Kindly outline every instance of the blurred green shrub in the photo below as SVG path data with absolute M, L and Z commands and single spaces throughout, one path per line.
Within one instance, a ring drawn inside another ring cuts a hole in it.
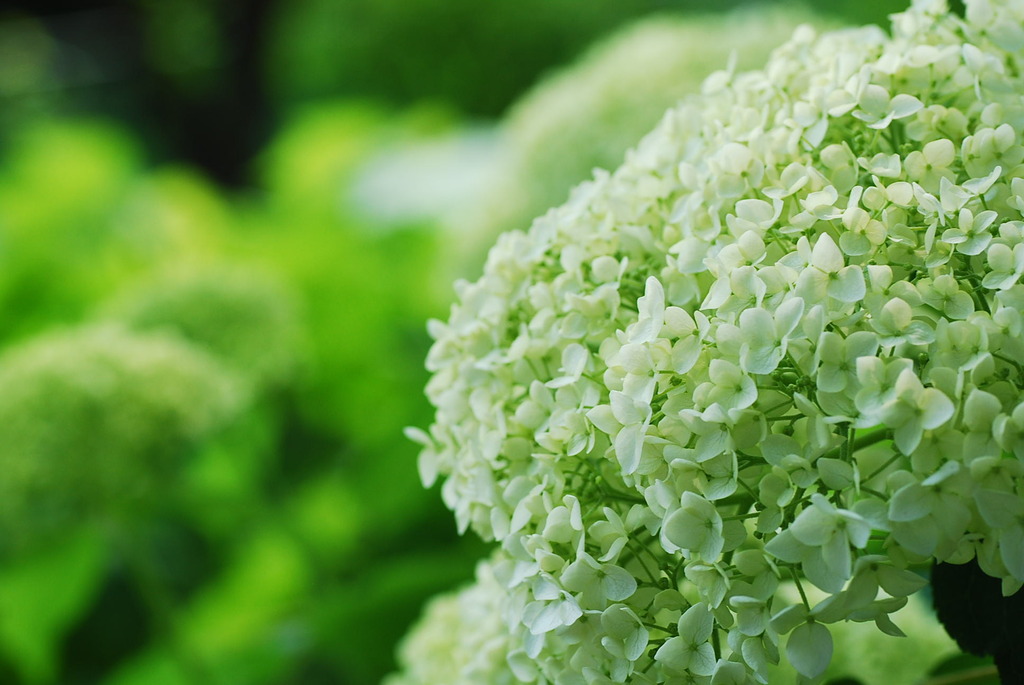
M 296 302 L 287 288 L 270 275 L 238 266 L 220 264 L 213 266 L 184 269 L 153 279 L 146 285 L 134 288 L 109 309 L 109 315 L 133 330 L 157 332 L 177 336 L 202 348 L 241 376 L 250 380 L 257 391 L 282 388 L 293 379 L 297 369 L 301 336 Z
M 308 321 L 309 365 L 301 380 L 300 410 L 310 423 L 329 433 L 345 435 L 352 447 L 373 452 L 392 446 L 404 426 L 428 415 L 426 401 L 417 393 L 408 393 L 414 379 L 426 379 L 421 356 L 429 343 L 424 321 L 443 312 L 441 287 L 434 274 L 442 237 L 433 225 L 383 226 L 363 216 L 348 203 L 347 190 L 363 162 L 382 147 L 429 136 L 452 127 L 452 116 L 428 107 L 398 114 L 364 103 L 332 103 L 305 110 L 288 123 L 260 160 L 267 195 L 265 203 L 247 206 L 241 216 L 244 227 L 231 251 L 279 274 L 298 294 Z M 414 464 L 414 451 L 403 444 L 400 450 Z
M 305 217 L 314 215 L 340 222 L 342 229 L 373 231 L 380 228 L 372 223 L 352 221 L 346 197 L 351 183 L 363 164 L 381 150 L 424 139 L 452 130 L 460 123 L 450 107 L 437 104 L 423 104 L 399 110 L 368 100 L 327 100 L 295 107 L 284 120 L 276 136 L 255 162 L 262 186 L 267 192 L 267 202 L 275 209 L 299 213 Z
M 129 137 L 112 125 L 89 122 L 42 122 L 9 134 L 9 147 L 0 170 L 0 320 L 3 324 L 0 336 L 7 339 L 38 330 L 51 320 L 75 320 L 107 291 L 126 266 L 124 257 L 113 259 L 107 251 L 115 230 L 110 220 L 110 210 L 126 195 L 140 169 L 139 149 Z
M 270 85 L 277 98 L 286 102 L 340 94 L 379 98 L 389 103 L 403 105 L 425 99 L 449 103 L 467 115 L 497 116 L 546 69 L 571 59 L 593 39 L 629 19 L 659 9 L 695 9 L 703 4 L 695 0 L 668 3 L 661 0 L 593 0 L 583 7 L 573 0 L 524 0 L 483 4 L 470 0 L 303 0 L 279 4 L 266 59 Z M 728 0 L 719 7 L 735 6 L 737 2 Z
M 60 530 L 84 515 L 109 515 L 151 504 L 173 475 L 184 453 L 230 419 L 246 402 L 235 378 L 202 351 L 169 337 L 129 333 L 110 326 L 73 330 L 40 337 L 6 352 L 0 360 L 0 468 L 0 521 L 3 525 L 2 546 L 7 549 L 29 541 L 42 529 Z
M 573 0 L 525 0 L 482 4 L 468 0 L 301 0 L 276 3 L 264 60 L 272 100 L 289 105 L 327 97 L 371 97 L 396 105 L 406 105 L 426 99 L 446 104 L 472 116 L 497 117 L 544 73 L 577 57 L 590 43 L 629 21 L 655 12 L 718 12 L 741 6 L 780 6 L 776 3 L 730 0 L 714 3 L 698 0 L 595 0 L 582 7 Z M 884 22 L 888 14 L 903 9 L 906 3 L 898 0 L 865 3 L 852 0 L 812 0 L 809 4 L 818 11 L 854 23 Z M 756 31 L 743 37 L 756 39 Z
M 153 171 L 145 170 L 137 141 L 113 124 L 82 120 L 42 120 L 6 132 L 8 147 L 0 158 L 0 341 L 11 341 L 43 330 L 54 323 L 82 322 L 97 305 L 132 282 L 170 263 L 205 261 L 221 253 L 234 219 L 228 202 L 195 172 L 172 166 Z
M 132 182 L 129 191 L 106 208 L 111 233 L 106 241 L 96 247 L 112 255 L 106 259 L 130 260 L 139 267 L 127 274 L 134 278 L 147 277 L 167 264 L 219 261 L 224 253 L 229 237 L 236 228 L 235 210 L 230 198 L 197 171 L 186 167 L 171 165 L 138 172 Z
M 85 614 L 96 600 L 109 567 L 105 538 L 96 528 L 80 525 L 67 525 L 63 534 L 49 540 L 48 544 L 16 558 L 5 557 L 0 567 L 0 675 L 5 683 L 48 684 L 58 682 L 58 673 L 67 668 L 61 658 L 61 644 L 69 629 Z

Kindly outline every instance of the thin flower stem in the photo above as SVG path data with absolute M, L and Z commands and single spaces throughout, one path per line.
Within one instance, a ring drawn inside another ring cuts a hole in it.
M 671 577 L 677 588 L 680 582 L 680 572 L 682 571 L 685 564 L 685 559 L 680 559 L 679 561 L 673 569 Z
M 847 424 L 847 439 L 845 444 L 846 450 L 842 457 L 844 461 L 850 462 L 852 460 L 855 449 L 854 445 L 855 443 L 855 437 L 856 429 Z
M 644 621 L 643 625 L 655 630 L 658 630 L 667 634 L 673 634 L 673 632 L 670 628 L 653 623 Z
M 885 494 L 881 492 L 867 487 L 861 486 L 861 490 L 878 498 L 884 500 L 889 499 Z
M 801 414 L 793 414 L 795 415 L 790 415 L 775 417 L 766 417 L 765 420 L 768 423 L 772 423 L 782 421 L 794 422 L 798 420 L 806 417 Z
M 758 502 L 759 498 L 758 493 L 755 492 L 748 483 L 745 482 L 742 478 L 738 478 L 737 483 L 749 493 L 753 500 L 752 504 Z
M 766 417 L 772 412 L 784 407 L 791 405 L 792 403 L 789 399 L 774 406 L 764 410 L 762 412 Z
M 653 585 L 658 585 L 658 580 L 655 574 L 653 573 L 632 543 L 627 543 L 627 547 L 632 553 L 634 558 L 639 563 L 650 580 Z
M 811 609 L 807 596 L 803 588 L 798 574 L 795 568 L 791 567 L 790 571 L 801 599 L 807 610 L 810 611 Z
M 989 665 L 970 669 L 958 672 L 935 677 L 922 682 L 922 685 L 965 685 L 976 684 L 980 685 L 984 683 L 991 682 L 993 678 L 998 677 L 998 668 L 994 665 Z
M 897 453 L 883 464 L 877 468 L 867 477 L 861 480 L 862 482 L 866 482 L 870 481 L 883 472 L 894 463 L 903 457 L 903 454 Z
M 844 449 L 850 449 L 851 456 L 861 449 L 885 440 L 889 438 L 889 429 L 884 427 L 866 433 L 857 437 L 850 443 L 845 442 L 841 445 L 826 452 L 823 456 L 827 458 L 841 458 Z
M 1019 362 L 1000 354 L 996 352 L 990 352 L 994 357 L 1013 366 L 1017 370 L 1018 374 L 1024 377 L 1024 369 Z
M 992 313 L 991 312 L 989 305 L 984 293 L 981 290 L 974 289 L 971 294 L 979 308 L 983 310 L 988 313 Z
M 745 520 L 759 516 L 759 512 L 749 512 L 749 513 L 733 515 L 732 516 L 722 517 L 722 522 L 728 521 L 741 520 Z
M 634 504 L 647 504 L 644 499 L 637 496 L 632 496 L 627 494 L 614 492 L 603 488 L 600 491 L 603 498 L 613 500 Z

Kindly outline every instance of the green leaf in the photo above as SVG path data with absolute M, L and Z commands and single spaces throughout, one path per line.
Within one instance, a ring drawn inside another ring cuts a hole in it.
M 965 653 L 961 653 L 943 660 L 929 671 L 929 675 L 933 677 L 942 676 L 951 676 L 955 674 L 972 675 L 971 685 L 999 685 L 1000 681 L 991 658 L 984 658 Z
M 60 643 L 65 633 L 88 606 L 98 590 L 106 567 L 106 551 L 102 537 L 95 531 L 83 529 L 36 554 L 11 561 L 0 572 L 0 643 L 7 657 L 15 666 L 27 683 L 52 682 L 57 673 Z

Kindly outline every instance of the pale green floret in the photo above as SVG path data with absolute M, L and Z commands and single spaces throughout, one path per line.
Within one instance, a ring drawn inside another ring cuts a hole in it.
M 186 451 L 221 427 L 243 407 L 246 400 L 235 377 L 204 352 L 177 339 L 159 335 L 131 333 L 115 327 L 92 327 L 47 335 L 9 350 L 0 360 L 0 473 L 0 523 L 3 529 L 3 547 L 29 541 L 35 534 L 57 529 L 82 516 L 111 513 L 143 505 L 158 486 L 164 489 Z
M 135 330 L 166 333 L 178 336 L 203 348 L 241 375 L 250 379 L 258 389 L 281 387 L 293 379 L 298 365 L 300 334 L 297 307 L 293 294 L 271 277 L 253 269 L 220 266 L 197 268 L 177 272 L 133 291 L 111 307 L 110 316 Z
M 671 110 L 616 171 L 577 187 L 567 203 L 498 241 L 478 282 L 460 282 L 449 322 L 433 322 L 428 394 L 438 411 L 429 432 L 417 432 L 425 481 L 437 481 L 460 526 L 499 544 L 508 560 L 502 580 L 510 667 L 522 683 L 767 683 L 772 666 L 784 658 L 806 679 L 824 673 L 842 623 L 872 621 L 882 634 L 902 634 L 890 619 L 924 583 L 911 569 L 934 562 L 977 563 L 1010 594 L 1024 586 L 1024 190 L 1024 2 L 969 0 L 965 19 L 948 12 L 940 0 L 920 0 L 894 18 L 891 36 L 874 27 L 824 34 L 802 28 L 758 71 L 714 76 L 698 96 Z

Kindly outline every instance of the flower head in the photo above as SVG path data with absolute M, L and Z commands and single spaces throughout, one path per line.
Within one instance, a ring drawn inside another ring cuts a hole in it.
M 498 543 L 516 571 L 503 576 L 516 659 L 526 682 L 766 682 L 768 667 L 786 656 L 800 674 L 813 679 L 826 669 L 833 642 L 830 625 L 871 620 L 883 633 L 900 634 L 889 618 L 920 585 L 905 575 L 911 563 L 979 560 L 1011 593 L 1024 584 L 1021 456 L 1024 452 L 1024 348 L 1019 311 L 1024 305 L 1024 166 L 1023 60 L 1018 51 L 1024 20 L 1016 2 L 969 0 L 966 20 L 946 11 L 943 2 L 920 0 L 893 20 L 892 36 L 873 28 L 825 34 L 802 28 L 757 72 L 713 76 L 698 96 L 671 110 L 616 171 L 577 187 L 567 203 L 497 242 L 479 282 L 462 285 L 448 324 L 435 324 L 428 393 L 438 410 L 420 455 L 423 473 L 443 478 L 442 494 L 461 524 Z M 657 649 L 637 650 L 633 615 Z

